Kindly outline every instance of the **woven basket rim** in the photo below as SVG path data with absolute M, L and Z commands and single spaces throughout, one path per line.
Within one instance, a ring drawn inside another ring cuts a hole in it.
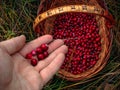
M 39 23 L 48 18 L 62 13 L 71 12 L 78 12 L 89 13 L 99 15 L 103 17 L 105 17 L 108 11 L 106 11 L 100 7 L 91 5 L 80 4 L 78 5 L 66 5 L 54 8 L 46 11 L 38 15 L 35 19 L 33 25 L 33 29 L 35 29 L 35 28 Z M 60 9 L 63 9 L 65 11 L 60 11 Z M 76 9 L 71 9 L 74 7 L 76 7 Z

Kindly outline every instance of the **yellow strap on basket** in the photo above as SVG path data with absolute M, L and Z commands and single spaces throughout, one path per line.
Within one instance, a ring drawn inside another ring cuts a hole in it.
M 51 9 L 45 12 L 43 12 L 43 13 L 38 15 L 33 24 L 33 29 L 42 21 L 47 18 L 58 14 L 69 12 L 79 12 L 88 13 L 92 13 L 100 15 L 104 15 L 105 11 L 104 9 L 99 8 L 95 6 L 83 5 L 69 5 L 67 6 L 63 6 Z

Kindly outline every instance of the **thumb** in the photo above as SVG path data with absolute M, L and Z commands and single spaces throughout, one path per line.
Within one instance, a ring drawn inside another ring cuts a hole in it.
M 23 35 L 16 37 L 9 40 L 8 40 L 1 42 L 0 43 L 0 48 L 4 50 L 9 54 L 13 54 L 18 51 L 24 46 L 26 39 L 24 35 Z

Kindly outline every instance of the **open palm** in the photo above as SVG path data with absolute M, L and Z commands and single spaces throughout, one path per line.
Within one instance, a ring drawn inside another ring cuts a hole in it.
M 0 90 L 40 90 L 52 77 L 60 67 L 63 61 L 64 61 L 65 55 L 63 55 L 67 52 L 67 48 L 64 44 L 63 46 L 64 42 L 61 40 L 53 40 L 52 37 L 53 36 L 47 35 L 40 37 L 35 40 L 32 41 L 28 43 L 25 43 L 25 38 L 24 36 L 20 36 L 6 41 L 0 42 Z M 27 53 L 28 53 L 42 44 L 44 43 L 48 43 L 49 45 L 48 53 L 50 54 L 47 58 L 39 62 L 35 67 L 31 66 L 27 59 L 24 58 Z

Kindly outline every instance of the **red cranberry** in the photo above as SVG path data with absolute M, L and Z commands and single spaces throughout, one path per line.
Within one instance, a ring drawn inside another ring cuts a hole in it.
M 78 61 L 82 60 L 78 57 L 78 58 L 75 59 Z
M 82 62 L 83 66 L 84 65 L 86 64 L 86 60 L 84 59 Z
M 34 56 L 36 55 L 36 51 L 34 50 L 30 53 Z
M 43 53 L 44 57 L 48 57 L 48 52 L 47 51 Z
M 39 54 L 37 55 L 38 59 L 39 60 L 45 59 L 44 58 L 44 54 Z
M 96 63 L 96 61 L 92 61 L 92 63 L 90 64 L 95 65 Z
M 95 39 L 97 40 L 95 41 L 100 41 L 100 37 L 99 37 Z
M 44 51 L 47 51 L 48 49 L 48 45 L 47 44 L 43 44 L 39 47 Z
M 29 53 L 26 55 L 26 59 L 32 59 L 32 55 L 33 54 Z
M 34 66 L 36 66 L 38 62 L 36 59 L 31 59 L 31 64 Z
M 39 46 L 37 49 L 36 47 L 36 52 L 39 54 L 43 52 L 41 48 Z

